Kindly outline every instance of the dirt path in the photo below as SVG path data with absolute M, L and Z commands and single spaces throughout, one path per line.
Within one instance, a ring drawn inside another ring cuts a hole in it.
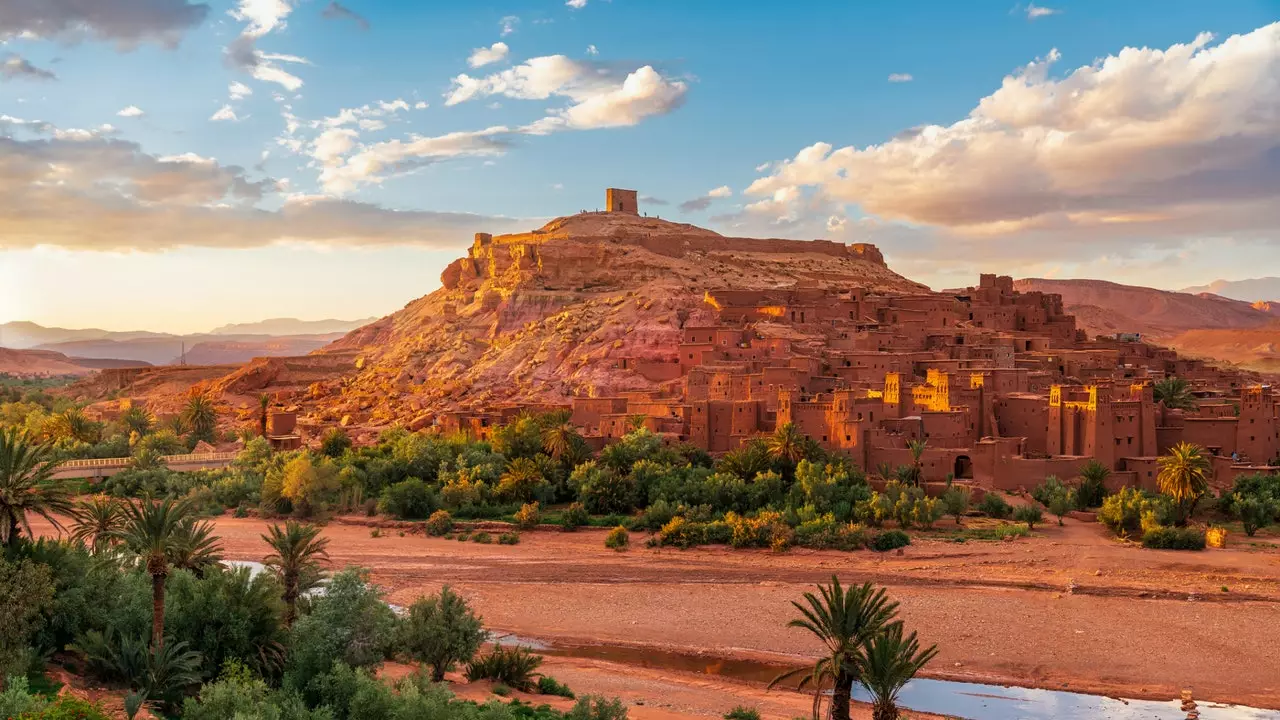
M 644 549 L 639 533 L 625 554 L 604 549 L 600 531 L 524 533 L 519 546 L 481 545 L 384 530 L 375 539 L 361 518 L 337 520 L 325 527 L 334 566 L 359 565 L 370 568 L 392 603 L 406 605 L 448 583 L 469 599 L 492 628 L 531 638 L 673 650 L 688 654 L 798 663 L 817 655 L 818 647 L 804 632 L 785 627 L 795 613 L 789 602 L 836 572 L 845 583 L 868 580 L 887 586 L 910 626 L 941 650 L 925 674 L 935 678 L 1017 685 L 1140 698 L 1171 699 L 1188 686 L 1201 699 L 1280 709 L 1280 551 L 1273 545 L 1235 547 L 1198 553 L 1146 550 L 1116 542 L 1099 525 L 1069 521 L 1066 527 L 1047 526 L 1034 537 L 1003 543 L 918 540 L 899 555 L 795 550 L 781 555 L 766 551 Z M 215 520 L 229 559 L 261 560 L 263 520 L 223 517 Z M 602 672 L 598 675 L 616 685 L 616 673 Z

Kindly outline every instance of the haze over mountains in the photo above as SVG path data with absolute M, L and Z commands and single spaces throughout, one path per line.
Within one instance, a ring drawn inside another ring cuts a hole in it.
M 1249 302 L 1268 301 L 1280 301 L 1280 277 L 1263 277 L 1235 281 L 1217 280 L 1207 285 L 1187 287 L 1181 292 L 1190 293 L 1202 293 L 1206 292 L 1237 300 Z
M 32 322 L 18 321 L 0 324 L 0 347 L 16 350 L 43 350 L 62 354 L 71 361 L 105 359 L 160 365 L 175 363 L 182 359 L 185 345 L 185 359 L 188 364 L 239 364 L 261 356 L 302 355 L 315 350 L 372 320 L 328 320 L 306 321 L 288 318 L 276 318 L 253 323 L 229 324 L 204 333 L 182 335 L 141 330 L 133 331 L 111 331 L 94 328 L 76 329 L 43 326 Z M 83 363 L 95 368 L 95 363 Z

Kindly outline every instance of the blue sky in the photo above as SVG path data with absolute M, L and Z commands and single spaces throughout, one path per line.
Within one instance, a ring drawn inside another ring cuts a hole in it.
M 0 269 L 0 320 L 28 319 L 47 324 L 188 331 L 271 316 L 356 317 L 384 314 L 437 287 L 439 271 L 481 230 L 510 231 L 600 204 L 606 186 L 630 187 L 667 203 L 647 210 L 732 234 L 875 241 L 898 271 L 939 288 L 972 283 L 979 272 L 1107 279 L 1169 288 L 1256 275 L 1280 262 L 1274 230 L 1280 177 L 1280 1 L 1162 2 L 797 2 L 619 0 L 488 2 L 345 0 L 336 13 L 327 0 L 102 0 L 96 15 L 60 16 L 52 9 L 0 18 L 0 116 Z M 492 62 L 468 63 L 477 48 Z

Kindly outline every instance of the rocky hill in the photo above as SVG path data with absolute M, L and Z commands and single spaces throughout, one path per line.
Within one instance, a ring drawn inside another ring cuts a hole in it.
M 1076 316 L 1078 325 L 1091 335 L 1109 335 L 1117 333 L 1141 333 L 1145 339 L 1172 347 L 1189 355 L 1242 364 L 1261 371 L 1275 371 L 1267 344 L 1280 344 L 1280 304 L 1260 302 L 1250 303 L 1208 293 L 1195 294 L 1124 285 L 1100 280 L 1064 280 L 1031 278 L 1015 281 L 1015 288 L 1021 291 L 1040 291 L 1062 294 L 1065 310 Z
M 27 377 L 79 376 L 91 374 L 93 369 L 80 364 L 65 355 L 51 351 L 35 350 L 20 350 L 0 347 L 0 374 Z

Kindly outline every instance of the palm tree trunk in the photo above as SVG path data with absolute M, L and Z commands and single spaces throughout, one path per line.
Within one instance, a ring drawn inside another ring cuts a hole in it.
M 165 577 L 161 575 L 153 575 L 153 613 L 152 644 L 153 650 L 159 650 L 163 645 L 165 599 Z
M 873 707 L 873 720 L 898 720 L 899 714 L 896 704 L 891 701 L 876 701 Z
M 290 627 L 296 618 L 296 608 L 298 593 L 293 587 L 287 587 L 283 597 L 286 607 L 284 621 L 285 627 Z
M 850 709 L 852 688 L 854 683 L 852 675 L 845 673 L 839 673 L 835 678 L 832 701 L 832 720 L 850 720 Z

